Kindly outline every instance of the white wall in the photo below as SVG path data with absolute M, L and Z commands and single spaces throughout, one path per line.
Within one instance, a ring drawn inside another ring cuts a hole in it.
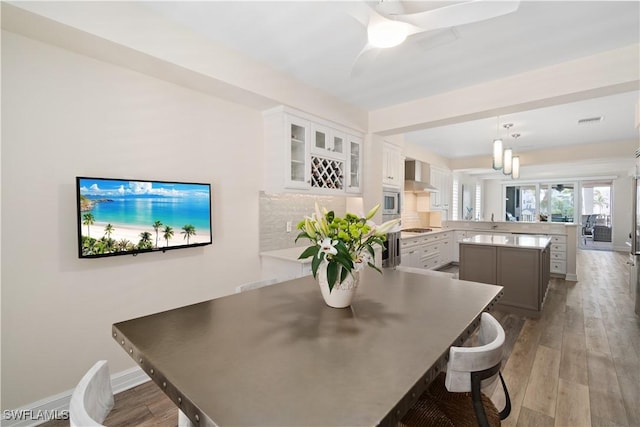
M 260 112 L 9 33 L 2 33 L 2 382 L 2 408 L 15 408 L 72 388 L 85 370 L 98 359 L 108 358 L 113 373 L 135 366 L 110 336 L 110 326 L 114 322 L 231 293 L 236 285 L 259 278 L 258 237 L 258 198 L 262 174 L 262 117 Z M 159 253 L 88 260 L 77 259 L 76 221 L 74 180 L 77 175 L 205 182 L 212 183 L 214 245 Z
M 632 225 L 632 200 L 633 196 L 632 187 L 632 176 L 621 174 L 617 179 L 613 181 L 612 212 L 612 239 L 613 249 L 619 251 L 627 252 L 630 248 L 624 243 L 630 240 L 629 235 Z
M 504 199 L 502 193 L 502 182 L 498 180 L 484 180 L 483 193 L 483 212 L 484 220 L 488 221 L 491 220 L 491 216 L 493 213 L 495 221 L 504 221 L 502 214 L 504 210 Z

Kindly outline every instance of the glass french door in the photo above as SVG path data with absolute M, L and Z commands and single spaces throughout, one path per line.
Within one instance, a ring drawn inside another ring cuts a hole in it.
M 611 219 L 612 207 L 612 181 L 602 181 L 600 182 L 586 182 L 582 183 L 581 199 L 581 216 L 580 220 L 581 232 L 580 246 L 587 249 L 612 249 L 612 223 Z

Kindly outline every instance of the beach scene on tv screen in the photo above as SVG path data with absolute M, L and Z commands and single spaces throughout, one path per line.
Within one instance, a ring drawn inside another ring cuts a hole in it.
M 114 254 L 145 250 L 161 250 L 173 247 L 211 243 L 210 218 L 210 186 L 205 184 L 169 183 L 164 182 L 79 178 L 79 219 L 82 249 L 82 256 L 90 256 Z

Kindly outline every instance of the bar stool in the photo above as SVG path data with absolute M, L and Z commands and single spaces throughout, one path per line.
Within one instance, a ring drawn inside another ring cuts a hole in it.
M 114 398 L 112 390 L 108 365 L 106 359 L 96 362 L 82 378 L 74 390 L 70 402 L 69 411 L 70 427 L 95 427 L 102 426 L 102 423 L 114 406 Z
M 500 372 L 505 336 L 504 329 L 494 317 L 486 312 L 482 314 L 478 339 L 480 345 L 475 347 L 450 347 L 446 376 L 443 372 L 432 382 L 428 389 L 397 425 L 404 427 L 431 426 L 480 427 L 496 426 L 511 413 L 511 405 L 508 390 Z M 499 412 L 488 396 L 482 393 L 482 389 L 490 394 L 497 383 L 499 377 L 505 396 L 505 408 Z

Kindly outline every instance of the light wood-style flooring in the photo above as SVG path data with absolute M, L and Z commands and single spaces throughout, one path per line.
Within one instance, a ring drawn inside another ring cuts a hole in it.
M 511 395 L 512 403 L 512 414 L 502 422 L 504 426 L 526 427 L 559 426 L 640 426 L 640 318 L 634 314 L 633 304 L 628 293 L 628 270 L 626 263 L 628 255 L 614 252 L 579 250 L 577 256 L 579 282 L 569 282 L 559 279 L 552 279 L 541 318 L 534 320 L 500 312 L 493 313 L 505 329 L 507 341 L 503 374 Z M 177 426 L 177 409 L 153 382 L 149 382 L 117 395 L 115 408 L 104 422 L 108 426 Z M 493 398 L 498 408 L 502 408 L 503 396 L 498 390 Z M 49 422 L 46 427 L 55 427 L 68 424 Z

